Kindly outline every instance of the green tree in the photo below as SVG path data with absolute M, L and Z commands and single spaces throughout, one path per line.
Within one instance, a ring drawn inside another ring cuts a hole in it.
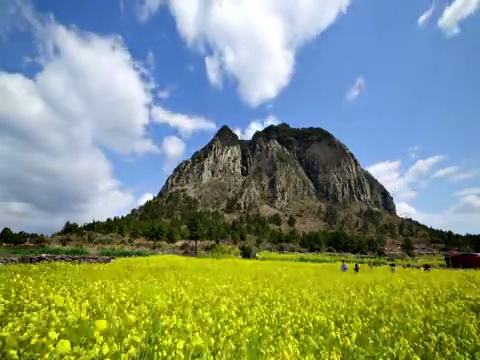
M 1 243 L 10 244 L 12 243 L 14 236 L 14 234 L 10 228 L 6 227 L 1 231 L 0 236 L 0 241 Z
M 195 255 L 198 255 L 198 241 L 203 240 L 204 234 L 204 228 L 200 218 L 200 214 L 196 213 L 197 214 L 194 214 L 189 218 L 187 223 L 187 227 L 189 231 L 189 237 L 188 237 L 190 241 L 194 241 L 194 247 Z
M 410 237 L 406 237 L 403 239 L 402 248 L 402 249 L 408 256 L 413 257 L 415 256 L 414 250 L 414 248 L 415 250 L 413 241 Z
M 277 213 L 272 215 L 271 215 L 268 220 L 270 224 L 272 224 L 277 226 L 281 226 L 282 222 L 282 220 L 279 214 Z
M 167 234 L 167 242 L 170 243 L 175 243 L 180 239 L 180 235 L 177 227 L 171 226 L 169 231 Z
M 290 215 L 287 222 L 289 226 L 289 227 L 294 228 L 296 224 L 296 218 L 294 216 Z
M 63 235 L 72 234 L 78 234 L 80 230 L 80 228 L 78 224 L 76 223 L 72 223 L 68 221 L 67 221 L 61 231 L 62 236 Z
M 330 225 L 335 225 L 338 221 L 339 216 L 338 213 L 337 209 L 333 206 L 328 204 L 324 218 L 325 222 L 329 224 Z

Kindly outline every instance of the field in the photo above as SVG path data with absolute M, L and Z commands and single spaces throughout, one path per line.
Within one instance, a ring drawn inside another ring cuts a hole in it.
M 409 258 L 405 258 L 389 259 L 385 257 L 378 257 L 374 258 L 368 257 L 361 257 L 350 254 L 343 255 L 331 253 L 319 254 L 282 254 L 270 252 L 260 252 L 258 258 L 261 260 L 290 261 L 296 262 L 319 263 L 338 263 L 343 260 L 347 263 L 354 263 L 365 264 L 372 263 L 376 265 L 387 265 L 393 263 L 398 265 L 405 264 L 417 265 L 418 266 L 425 264 L 429 264 L 438 267 L 445 267 L 445 262 L 444 257 L 440 255 L 436 256 L 423 256 L 411 259 Z
M 370 270 L 364 265 L 359 274 L 340 272 L 338 264 L 315 264 L 286 261 L 252 261 L 236 259 L 200 259 L 171 256 L 155 256 L 146 258 L 119 259 L 108 265 L 76 265 L 59 263 L 0 266 L 0 358 L 36 359 L 41 358 L 90 359 L 164 359 L 228 359 L 480 359 L 480 271 L 433 270 L 429 273 L 411 269 L 400 269 L 394 275 L 386 266 Z

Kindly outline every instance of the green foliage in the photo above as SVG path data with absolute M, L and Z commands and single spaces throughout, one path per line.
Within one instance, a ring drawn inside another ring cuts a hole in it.
M 145 251 L 136 251 L 122 250 L 112 249 L 110 250 L 103 250 L 99 251 L 98 255 L 100 256 L 117 257 L 143 257 L 155 255 L 157 253 Z
M 279 214 L 277 213 L 270 216 L 269 215 L 268 221 L 270 224 L 278 226 L 281 226 L 282 222 L 282 220 Z
M 256 259 L 257 255 L 256 249 L 252 246 L 247 244 L 242 244 L 240 248 L 240 253 L 242 258 L 247 259 Z
M 45 236 L 40 234 L 32 234 L 21 231 L 17 233 L 10 230 L 12 229 L 5 227 L 0 234 L 0 242 L 9 245 L 20 245 L 28 243 L 40 245 L 44 245 L 48 242 Z
M 80 228 L 78 224 L 76 223 L 72 223 L 68 221 L 67 221 L 64 226 L 60 232 L 61 235 L 78 234 L 80 233 Z
M 82 256 L 89 255 L 89 250 L 81 248 L 65 248 L 50 248 L 28 249 L 12 249 L 9 253 L 16 255 L 39 255 L 44 254 L 59 255 L 78 256 Z
M 364 210 L 361 214 L 362 217 L 364 221 L 376 227 L 378 227 L 380 224 L 383 217 L 383 215 L 381 211 L 374 209 L 369 209 L 371 208 Z
M 206 253 L 208 257 L 219 258 L 238 257 L 240 253 L 239 249 L 217 244 L 214 245 L 214 246 L 206 250 Z
M 289 226 L 290 227 L 295 227 L 296 223 L 296 218 L 294 216 L 290 215 L 288 219 L 287 223 Z
M 415 252 L 414 251 L 415 249 L 413 241 L 410 237 L 406 237 L 403 239 L 402 248 L 402 249 L 408 256 L 413 257 L 415 256 Z
M 338 223 L 339 217 L 338 210 L 332 205 L 328 205 L 326 211 L 324 218 L 324 221 L 328 224 L 333 226 L 334 225 Z

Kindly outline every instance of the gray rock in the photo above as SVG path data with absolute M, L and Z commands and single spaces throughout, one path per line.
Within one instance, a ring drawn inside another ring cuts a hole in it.
M 197 199 L 204 208 L 229 212 L 257 209 L 264 204 L 283 212 L 295 204 L 300 205 L 306 201 L 319 201 L 325 203 L 360 203 L 395 214 L 395 205 L 390 194 L 373 176 L 363 169 L 348 148 L 328 132 L 320 128 L 294 129 L 285 124 L 271 126 L 255 134 L 251 141 L 242 141 L 226 126 L 222 127 L 208 144 L 189 159 L 181 163 L 167 180 L 159 195 L 178 191 Z

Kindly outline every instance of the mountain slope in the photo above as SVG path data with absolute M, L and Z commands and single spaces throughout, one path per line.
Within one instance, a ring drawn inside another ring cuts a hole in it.
M 229 213 L 270 209 L 286 213 L 313 204 L 336 204 L 349 205 L 358 204 L 395 214 L 395 206 L 391 195 L 375 178 L 362 168 L 348 148 L 327 131 L 317 128 L 294 129 L 285 124 L 271 126 L 255 134 L 250 142 L 241 140 L 226 126 L 222 127 L 208 144 L 189 159 L 178 165 L 161 190 L 159 196 L 165 196 L 176 191 L 197 200 L 202 208 Z

